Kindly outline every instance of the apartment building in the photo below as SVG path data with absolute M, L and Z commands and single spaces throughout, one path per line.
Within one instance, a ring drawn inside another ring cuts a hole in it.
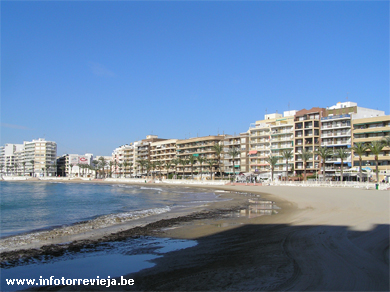
M 166 140 L 153 142 L 150 145 L 150 161 L 153 163 L 160 163 L 159 167 L 159 173 L 167 175 L 175 171 L 175 166 L 171 165 L 167 170 L 167 164 L 172 162 L 177 157 L 176 144 L 179 139 L 170 139 Z
M 181 160 L 187 160 L 190 156 L 199 157 L 206 159 L 206 161 L 214 161 L 212 167 L 207 163 L 200 164 L 197 160 L 193 167 L 193 173 L 210 172 L 214 171 L 218 172 L 223 171 L 223 159 L 221 156 L 221 164 L 218 163 L 219 158 L 216 154 L 215 150 L 213 147 L 217 144 L 221 144 L 223 139 L 225 138 L 225 135 L 219 135 L 215 136 L 209 136 L 199 137 L 182 140 L 178 140 L 176 143 L 177 158 Z M 179 173 L 186 175 L 191 175 L 191 165 L 189 164 L 185 165 L 179 164 L 178 169 Z
M 250 172 L 262 175 L 264 177 L 269 177 L 270 169 L 269 162 L 268 164 L 267 159 L 271 154 L 271 129 L 270 125 L 278 119 L 282 118 L 284 116 L 281 114 L 276 113 L 272 114 L 267 114 L 264 116 L 264 120 L 260 120 L 255 123 L 250 125 L 249 132 L 249 168 Z
M 390 115 L 383 115 L 360 119 L 356 119 L 352 120 L 352 129 L 353 143 L 369 143 L 373 141 L 379 141 L 386 137 L 390 137 Z M 379 179 L 382 180 L 385 176 L 389 176 L 390 172 L 390 147 L 384 147 L 378 157 L 380 175 Z M 365 155 L 362 159 L 362 166 L 371 168 L 371 169 L 375 170 L 375 166 L 376 164 L 374 155 L 368 150 Z M 354 154 L 352 160 L 353 158 L 353 166 L 359 166 L 359 157 Z
M 312 153 L 311 158 L 307 161 L 306 166 L 307 175 L 312 174 L 320 170 L 321 162 L 321 158 L 315 153 L 321 145 L 320 135 L 321 123 L 321 118 L 326 116 L 326 109 L 324 108 L 313 107 L 312 109 L 308 110 L 304 109 L 296 112 L 294 120 L 294 161 L 295 166 L 294 168 L 297 175 L 304 175 L 304 163 L 301 156 L 302 150 L 304 149 Z
M 24 144 L 14 144 L 8 143 L 0 147 L 0 169 L 2 174 L 9 175 L 13 174 L 16 175 L 21 174 L 23 170 L 24 154 Z
M 26 173 L 32 176 L 54 176 L 57 170 L 56 165 L 57 148 L 57 144 L 51 141 L 47 141 L 41 138 L 27 142 L 24 142 L 24 160 L 26 163 Z
M 294 116 L 297 112 L 295 109 L 290 111 L 285 111 L 282 117 L 275 120 L 270 123 L 270 145 L 271 155 L 277 157 L 278 161 L 274 169 L 274 176 L 282 178 L 287 176 L 287 171 L 293 171 L 294 161 L 294 155 L 292 155 L 292 158 L 288 160 L 288 165 L 286 170 L 286 161 L 283 155 L 283 151 L 291 151 L 293 154 L 294 146 Z
M 352 138 L 352 121 L 357 119 L 377 117 L 380 116 L 384 116 L 384 111 L 381 111 L 357 106 L 357 103 L 351 102 L 340 102 L 335 105 L 327 108 L 326 113 L 327 116 L 321 118 L 321 146 L 330 148 L 334 154 L 339 148 L 349 149 L 353 146 Z M 328 178 L 336 175 L 340 175 L 341 163 L 341 159 L 336 156 L 327 157 L 325 171 Z M 343 159 L 343 168 L 346 169 L 352 167 L 352 152 L 347 158 Z
M 230 175 L 234 174 L 238 174 L 241 172 L 249 172 L 249 161 L 248 157 L 249 145 L 249 132 L 245 133 L 241 133 L 238 135 L 233 136 L 231 135 L 226 135 L 223 141 L 224 163 L 223 161 L 224 169 L 224 173 Z

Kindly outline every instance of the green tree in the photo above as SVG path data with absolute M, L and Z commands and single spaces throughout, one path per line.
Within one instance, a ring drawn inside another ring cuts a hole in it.
M 115 159 L 115 163 L 112 161 L 111 159 L 108 164 L 109 166 L 109 177 L 112 178 L 112 174 L 113 174 L 112 168 L 114 165 L 115 164 L 115 169 L 114 167 L 114 172 L 115 174 L 117 170 L 116 169 L 116 163 L 117 163 Z
M 390 136 L 385 136 L 387 137 L 384 137 L 381 141 L 384 145 L 386 147 L 390 147 Z
M 341 169 L 340 173 L 341 177 L 340 178 L 342 183 L 343 179 L 343 164 L 345 159 L 347 159 L 350 153 L 350 151 L 348 149 L 344 148 L 337 148 L 334 154 L 335 157 L 341 159 Z
M 207 160 L 207 164 L 209 165 L 210 171 L 211 181 L 213 178 L 212 173 L 212 169 L 215 164 L 215 161 L 213 160 Z
M 358 155 L 359 159 L 359 177 L 361 183 L 362 181 L 362 156 L 365 155 L 368 148 L 366 144 L 364 143 L 358 142 L 353 144 L 355 145 L 351 148 L 354 154 Z
M 161 180 L 161 174 L 163 165 L 162 161 L 159 160 L 155 162 L 156 164 L 156 168 L 158 168 L 159 172 L 159 177 Z
M 240 151 L 235 147 L 229 149 L 228 153 L 232 158 L 233 166 L 232 164 L 233 168 L 233 181 L 234 181 L 236 173 L 235 172 L 235 158 L 239 156 L 240 155 Z
M 166 177 L 168 180 L 169 176 L 169 171 L 171 168 L 173 164 L 172 160 L 170 161 L 166 161 L 164 166 L 167 172 L 167 177 Z
M 64 177 L 64 175 L 65 165 L 63 165 L 59 167 L 61 169 L 62 173 L 62 177 Z
M 129 164 L 126 159 L 123 163 L 124 173 L 124 177 L 126 177 L 126 170 L 129 165 Z
M 186 158 L 182 158 L 184 159 L 180 159 L 180 165 L 182 165 L 183 170 L 182 168 L 183 173 L 182 175 L 184 179 L 185 173 L 185 168 L 187 164 L 188 166 L 189 162 Z
M 285 160 L 286 158 L 286 181 L 288 177 L 288 162 L 293 156 L 292 150 L 291 149 L 287 149 L 282 151 L 282 156 Z
M 136 162 L 141 166 L 141 176 L 142 178 L 144 168 L 146 168 L 146 165 L 148 161 L 144 159 L 140 159 Z
M 384 144 L 380 141 L 372 141 L 369 145 L 368 143 L 368 148 L 373 155 L 374 155 L 376 164 L 376 181 L 379 182 L 379 168 L 378 170 L 379 161 L 378 157 L 380 153 L 384 147 Z
M 278 158 L 275 156 L 274 156 L 271 155 L 266 158 L 267 164 L 268 162 L 271 168 L 271 176 L 273 182 L 274 180 L 274 170 L 275 166 L 278 161 Z
M 212 147 L 215 152 L 216 156 L 217 156 L 218 166 L 219 171 L 222 179 L 223 177 L 223 171 L 221 169 L 221 156 L 223 152 L 223 146 L 220 144 L 214 144 L 213 147 Z
M 188 159 L 188 161 L 191 166 L 191 177 L 193 180 L 193 167 L 197 160 L 195 157 L 196 156 L 190 155 Z
M 51 167 L 51 165 L 47 164 L 49 165 L 45 165 L 46 171 L 46 176 L 50 176 L 47 174 L 49 174 L 49 170 Z
M 322 173 L 323 177 L 323 181 L 325 181 L 325 165 L 326 159 L 332 155 L 332 151 L 327 147 L 319 147 L 317 151 L 315 151 L 315 154 L 319 155 L 322 159 L 322 166 L 323 170 Z
M 105 171 L 105 167 L 106 167 L 108 163 L 107 162 L 103 156 L 102 156 L 98 158 L 99 162 L 99 165 L 102 170 L 102 177 L 105 178 L 106 176 Z M 110 161 L 111 163 L 113 162 L 111 161 Z
M 94 160 L 92 161 L 93 167 L 93 168 L 95 171 L 95 179 L 97 179 L 97 175 L 99 167 L 98 166 L 99 162 L 98 160 Z
M 303 161 L 304 171 L 304 179 L 307 180 L 306 172 L 307 162 L 312 156 L 312 152 L 310 150 L 304 149 L 302 150 L 300 155 Z

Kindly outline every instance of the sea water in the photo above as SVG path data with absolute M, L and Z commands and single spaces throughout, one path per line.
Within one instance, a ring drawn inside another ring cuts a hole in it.
M 163 213 L 171 212 L 178 208 L 199 206 L 211 202 L 222 200 L 217 193 L 210 191 L 185 187 L 157 187 L 113 184 L 32 182 L 8 182 L 0 181 L 1 211 L 0 215 L 1 223 L 0 242 L 16 242 L 26 240 L 34 237 L 39 239 L 39 235 L 52 230 L 58 230 L 57 234 L 61 234 L 62 230 L 80 232 L 77 228 L 83 229 L 108 227 L 116 224 Z M 7 286 L 4 279 L 17 278 L 48 278 L 52 276 L 59 278 L 63 277 L 72 278 L 115 277 L 153 266 L 151 260 L 161 256 L 166 252 L 189 247 L 196 245 L 196 241 L 184 240 L 165 239 L 151 237 L 131 238 L 124 241 L 100 244 L 93 251 L 89 250 L 65 254 L 59 257 L 49 259 L 39 258 L 34 262 L 20 266 L 1 269 L 1 291 L 11 291 L 29 287 L 27 286 Z

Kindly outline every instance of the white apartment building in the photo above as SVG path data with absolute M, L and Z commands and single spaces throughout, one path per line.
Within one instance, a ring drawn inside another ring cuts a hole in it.
M 345 148 L 348 152 L 351 147 L 353 142 L 352 139 L 352 121 L 366 118 L 379 117 L 385 115 L 384 111 L 377 110 L 360 107 L 357 106 L 357 103 L 351 102 L 340 102 L 326 109 L 327 116 L 321 118 L 321 147 L 330 147 L 332 151 L 335 152 L 340 148 Z M 327 177 L 332 177 L 341 170 L 341 159 L 335 156 L 330 156 L 325 163 L 325 171 Z M 346 159 L 343 159 L 343 170 L 352 167 L 352 153 L 350 153 Z
M 23 173 L 24 151 L 24 144 L 13 144 L 9 143 L 0 147 L 0 170 L 2 174 L 9 175 L 17 175 Z
M 26 172 L 31 176 L 54 176 L 56 173 L 56 166 L 57 144 L 51 141 L 47 141 L 42 138 L 38 138 L 40 139 L 29 141 L 30 142 L 25 141 L 23 145 L 24 145 L 24 160 L 26 163 Z

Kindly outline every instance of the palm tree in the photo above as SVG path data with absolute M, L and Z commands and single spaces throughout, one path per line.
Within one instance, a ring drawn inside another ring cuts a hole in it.
M 170 161 L 166 161 L 164 166 L 165 166 L 167 173 L 167 177 L 166 177 L 168 180 L 169 176 L 169 171 L 172 166 L 173 163 L 172 160 Z
M 235 178 L 235 164 L 234 166 L 235 157 L 237 157 L 240 153 L 240 151 L 235 147 L 229 149 L 228 154 L 232 157 L 233 167 L 233 182 Z M 229 174 L 230 176 L 230 173 Z
M 340 178 L 342 183 L 343 179 L 343 167 L 344 159 L 348 158 L 350 151 L 348 149 L 344 148 L 339 148 L 335 151 L 334 156 L 341 159 L 341 176 Z
M 216 145 L 212 145 L 214 146 L 212 147 L 215 152 L 217 157 L 218 157 L 218 166 L 221 177 L 221 180 L 223 176 L 223 172 L 221 170 L 221 156 L 223 152 L 223 146 L 219 144 L 214 144 Z
M 123 164 L 119 162 L 118 164 L 117 162 L 117 164 L 119 171 L 119 176 L 121 179 L 122 175 L 122 168 Z
M 214 166 L 215 162 L 214 160 L 208 160 L 206 161 L 210 168 L 210 172 L 211 180 L 213 179 L 212 176 L 212 167 Z
M 384 144 L 380 141 L 372 141 L 369 145 L 368 143 L 368 148 L 375 157 L 376 167 L 376 181 L 379 182 L 379 176 L 378 163 L 379 165 L 378 157 L 384 146 Z
M 302 148 L 301 154 L 300 154 L 303 161 L 304 171 L 304 179 L 307 180 L 306 172 L 306 168 L 307 162 L 312 156 L 312 152 L 311 151 L 304 148 L 303 150 Z
M 202 178 L 202 169 L 203 165 L 201 165 L 207 161 L 206 158 L 205 158 L 201 156 L 200 155 L 197 159 L 200 164 L 201 180 Z
M 143 171 L 146 166 L 147 162 L 145 159 L 140 159 L 136 162 L 141 166 L 141 176 L 142 178 Z
M 105 177 L 105 167 L 107 166 L 107 162 L 103 156 L 102 156 L 98 158 L 99 162 L 99 165 L 102 170 L 102 175 L 104 179 Z
M 123 165 L 124 171 L 123 170 L 124 176 L 125 178 L 126 176 L 126 168 L 127 168 L 129 164 L 128 164 L 127 160 L 125 160 L 122 165 Z
M 287 149 L 282 151 L 282 156 L 285 160 L 286 158 L 286 181 L 288 177 L 288 162 L 293 156 L 292 150 L 291 149 L 287 150 Z
M 368 148 L 366 144 L 359 142 L 355 143 L 354 142 L 354 146 L 351 148 L 353 151 L 353 153 L 359 156 L 359 173 L 360 183 L 362 180 L 362 156 L 367 153 L 366 152 Z
M 275 166 L 278 161 L 278 158 L 275 156 L 270 155 L 270 156 L 267 157 L 266 160 L 270 165 L 271 167 L 271 176 L 273 182 L 274 179 L 274 170 Z
M 178 169 L 180 161 L 180 159 L 176 158 L 177 159 L 172 159 L 171 161 L 174 166 L 175 164 L 174 170 L 175 168 L 175 178 L 177 178 Z
M 69 165 L 70 169 L 70 178 L 72 175 L 72 169 L 74 165 L 72 164 Z
M 191 166 L 191 177 L 193 180 L 193 167 L 197 160 L 196 160 L 195 156 L 191 155 L 190 155 L 188 159 L 188 161 Z
M 29 161 L 32 166 L 32 177 L 34 177 L 34 167 L 35 161 L 33 160 L 31 160 Z
M 129 164 L 129 173 L 131 179 L 132 173 L 132 168 L 133 164 L 131 161 Z
M 317 151 L 314 152 L 322 158 L 322 165 L 323 169 L 322 173 L 323 177 L 323 181 L 325 181 L 325 163 L 326 159 L 332 155 L 330 148 L 324 147 L 319 147 Z
M 97 160 L 93 160 L 92 162 L 94 167 L 95 173 L 95 179 L 97 179 L 98 167 L 99 161 Z
M 108 164 L 109 166 L 109 177 L 112 178 L 112 172 L 113 174 L 112 167 L 114 164 L 114 163 L 111 159 Z M 114 174 L 116 171 L 116 159 L 115 161 L 115 165 Z
M 182 165 L 183 171 L 183 176 L 182 174 L 183 178 L 185 174 L 185 166 L 189 164 L 189 160 L 186 158 L 182 158 L 184 159 L 180 159 L 180 165 Z
M 386 147 L 390 147 L 390 136 L 385 136 L 387 137 L 384 137 L 381 141 L 384 145 Z
M 51 165 L 47 165 L 45 166 L 46 170 L 46 176 L 48 176 L 49 170 L 51 167 Z
M 163 164 L 162 161 L 159 160 L 155 162 L 156 164 L 157 169 L 158 167 L 159 173 L 159 177 L 161 180 L 161 176 L 162 168 Z

